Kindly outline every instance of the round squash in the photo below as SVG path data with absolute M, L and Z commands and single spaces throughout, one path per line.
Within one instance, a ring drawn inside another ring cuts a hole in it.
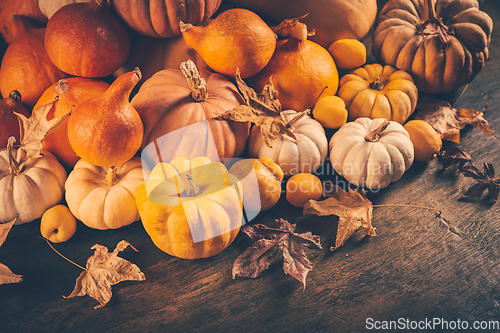
M 195 25 L 199 25 L 213 15 L 217 10 L 221 4 L 221 0 L 199 0 L 185 1 L 163 0 L 108 0 L 108 2 L 116 14 L 120 17 L 131 27 L 142 34 L 153 37 L 160 38 L 168 38 L 181 35 L 179 23 L 181 21 Z
M 484 66 L 489 54 L 489 47 L 493 25 L 493 22 L 489 15 L 479 10 L 479 3 L 475 0 L 415 0 L 409 1 L 389 0 L 381 11 L 376 28 L 373 34 L 372 54 L 381 62 L 409 72 L 412 76 L 420 92 L 431 93 L 444 93 L 452 91 L 471 81 Z
M 13 39 L 12 28 L 13 20 L 15 16 L 25 16 L 35 27 L 42 28 L 47 24 L 47 19 L 38 6 L 38 0 L 2 0 L 0 3 L 0 34 L 9 45 Z
M 252 10 L 259 14 L 272 19 L 278 24 L 285 19 L 296 18 L 308 14 L 302 21 L 311 29 L 315 29 L 316 34 L 310 39 L 327 49 L 334 42 L 340 39 L 353 38 L 361 40 L 366 36 L 375 21 L 377 13 L 377 0 L 317 0 L 313 1 L 309 0 L 275 0 L 271 1 L 265 0 L 230 0 L 228 1 L 240 7 Z
M 353 120 L 360 117 L 379 118 L 383 118 L 403 124 L 414 111 L 418 100 L 418 90 L 411 77 L 408 73 L 391 66 L 385 66 L 375 63 L 354 70 L 342 77 L 340 81 L 340 88 L 338 94 L 344 101 L 348 110 L 349 120 Z
M 156 164 L 161 160 L 167 162 L 175 157 L 180 156 L 190 159 L 200 156 L 206 156 L 213 159 L 217 156 L 221 159 L 239 156 L 244 150 L 249 133 L 250 123 L 228 121 L 216 118 L 222 113 L 244 103 L 235 85 L 222 75 L 203 70 L 197 71 L 196 67 L 192 61 L 184 62 L 183 69 L 167 69 L 160 71 L 144 82 L 139 91 L 131 101 L 132 105 L 138 112 L 144 125 L 144 136 L 141 148 L 147 156 L 143 156 Z M 202 132 L 193 134 L 187 126 L 207 124 Z M 158 150 L 143 150 L 150 144 L 154 144 L 159 143 Z M 216 149 L 214 157 L 211 143 L 214 143 Z M 162 138 L 166 140 L 165 144 L 161 144 Z
M 102 230 L 119 228 L 130 224 L 140 219 L 135 200 L 137 190 L 144 182 L 144 173 L 148 171 L 142 168 L 142 162 L 139 157 L 135 157 L 119 166 L 113 167 L 101 167 L 95 166 L 83 160 L 78 161 L 69 175 L 64 186 L 66 191 L 65 196 L 68 207 L 75 217 L 89 227 Z
M 20 130 L 18 117 L 14 113 L 14 112 L 22 114 L 26 117 L 30 117 L 30 112 L 22 105 L 21 100 L 21 96 L 19 92 L 14 90 L 5 98 L 0 100 L 0 147 L 7 147 L 9 137 L 14 136 L 18 142 L 20 139 Z
M 399 179 L 412 164 L 414 159 L 414 148 L 408 133 L 401 124 L 381 118 L 372 119 L 362 117 L 341 127 L 332 137 L 329 143 L 331 164 L 337 173 L 342 176 L 349 182 L 356 186 L 365 187 L 371 190 L 377 190 L 387 187 L 390 183 Z
M 431 125 L 427 122 L 423 120 L 416 119 L 408 122 L 404 125 L 405 131 L 406 129 L 409 134 L 412 142 L 414 146 L 414 150 L 415 160 L 425 162 L 430 160 L 437 156 L 442 147 L 442 141 L 441 137 Z
M 300 113 L 290 110 L 281 112 L 282 117 L 291 127 L 290 129 L 298 140 L 296 140 L 285 134 L 280 134 L 270 147 L 266 144 L 258 126 L 253 126 L 248 143 L 248 151 L 250 156 L 259 158 L 268 157 L 277 163 L 282 169 L 286 176 L 290 176 L 298 173 L 314 173 L 324 162 L 328 153 L 328 142 L 324 129 L 320 123 L 308 116 L 305 112 Z
M 200 157 L 189 160 L 178 156 L 169 163 L 159 163 L 152 170 L 148 181 L 139 188 L 136 199 L 138 209 L 145 229 L 157 247 L 170 255 L 186 259 L 204 258 L 216 255 L 229 246 L 235 238 L 241 227 L 243 215 L 242 210 L 242 202 L 243 194 L 241 185 L 236 177 L 228 172 L 224 165 L 220 162 L 211 162 L 207 157 Z

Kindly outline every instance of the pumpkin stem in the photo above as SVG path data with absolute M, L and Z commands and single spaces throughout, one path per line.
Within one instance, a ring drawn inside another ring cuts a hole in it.
M 417 33 L 421 35 L 438 35 L 439 38 L 443 46 L 447 46 L 449 42 L 449 33 L 448 28 L 437 15 L 433 2 L 433 0 L 424 0 L 423 4 L 424 6 L 424 21 L 419 24 L 418 27 L 419 28 Z
M 381 134 L 389 125 L 390 123 L 390 121 L 386 119 L 384 119 L 384 122 L 372 132 L 365 136 L 365 141 L 370 142 L 376 142 L 380 140 Z
M 21 99 L 21 94 L 16 90 L 12 90 L 9 95 L 8 98 L 8 103 L 9 107 L 12 107 L 15 103 L 20 101 Z
M 310 114 L 310 109 L 306 109 L 306 110 L 299 113 L 286 124 L 287 129 L 289 129 L 292 133 L 294 130 L 294 129 L 293 125 L 295 124 L 301 119 L 305 116 Z
M 105 178 L 103 181 L 107 186 L 114 186 L 119 180 L 116 174 L 117 172 L 117 170 L 115 166 L 113 166 L 109 168 Z
M 385 86 L 380 77 L 376 77 L 373 82 L 372 81 L 369 85 L 370 88 L 378 91 L 382 91 L 383 90 Z
M 68 92 L 69 90 L 69 86 L 67 85 L 67 81 L 64 79 L 60 79 L 58 82 L 58 83 L 55 88 L 55 90 L 58 96 L 62 95 Z
M 20 163 L 18 159 L 14 156 L 13 147 L 16 140 L 14 136 L 12 136 L 8 138 L 7 149 L 8 155 L 9 157 L 10 173 L 17 176 L 21 172 L 25 162 L 21 163 Z M 18 155 L 23 153 L 23 151 L 19 151 L 22 149 L 18 149 L 17 153 Z
M 181 63 L 180 68 L 185 77 L 192 92 L 191 96 L 194 100 L 198 102 L 202 102 L 206 100 L 208 96 L 207 86 L 206 82 L 200 75 L 195 64 L 192 60 L 188 60 Z
M 181 21 L 179 23 L 181 33 L 184 33 L 193 27 L 194 26 L 190 23 L 185 23 Z
M 188 181 L 188 185 L 186 189 L 185 190 L 186 195 L 191 197 L 199 195 L 201 192 L 199 188 L 196 184 L 192 178 L 193 177 L 188 174 L 185 175 L 185 176 Z
M 292 31 L 290 37 L 292 37 L 298 40 L 299 41 L 303 41 L 307 40 L 308 36 L 308 33 L 306 24 L 299 22 L 297 22 Z
M 423 2 L 424 8 L 424 15 L 425 21 L 431 22 L 437 20 L 437 15 L 434 7 L 433 0 L 426 0 Z

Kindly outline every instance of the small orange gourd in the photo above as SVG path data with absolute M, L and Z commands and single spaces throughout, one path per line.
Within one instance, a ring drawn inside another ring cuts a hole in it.
M 0 100 L 0 147 L 6 147 L 8 142 L 9 137 L 13 136 L 16 138 L 16 142 L 20 140 L 20 131 L 18 117 L 14 113 L 14 112 L 22 114 L 26 117 L 29 117 L 30 115 L 29 111 L 22 105 L 21 100 L 21 96 L 18 91 L 14 90 L 5 98 Z

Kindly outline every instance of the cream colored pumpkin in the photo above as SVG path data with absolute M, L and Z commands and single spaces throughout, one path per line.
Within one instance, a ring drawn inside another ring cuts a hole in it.
M 387 187 L 390 183 L 399 179 L 412 164 L 414 159 L 414 148 L 408 133 L 401 124 L 381 118 L 372 119 L 363 117 L 343 125 L 332 137 L 329 143 L 330 155 L 330 162 L 337 173 L 354 185 L 367 188 L 372 190 L 376 190 Z
M 140 157 L 135 157 L 121 166 L 113 167 L 101 167 L 95 166 L 83 160 L 79 160 L 70 174 L 65 184 L 66 193 L 65 197 L 69 208 L 75 217 L 89 227 L 96 229 L 116 229 L 130 224 L 140 219 L 135 201 L 135 197 L 138 189 L 144 182 L 144 173 L 146 169 L 142 169 L 142 163 Z
M 285 134 L 281 134 L 273 143 L 271 148 L 266 145 L 260 131 L 258 126 L 253 126 L 248 143 L 248 150 L 251 157 L 268 157 L 277 163 L 282 169 L 286 176 L 304 172 L 313 173 L 324 163 L 328 153 L 328 141 L 326 137 L 325 131 L 321 124 L 307 115 L 299 119 L 295 117 L 300 116 L 296 111 L 289 110 L 281 112 L 281 115 L 288 124 L 295 118 L 291 129 L 297 140 L 294 139 Z
M 38 5 L 40 9 L 40 10 L 46 17 L 50 19 L 50 18 L 57 10 L 66 5 L 74 3 L 87 2 L 93 1 L 91 0 L 38 0 Z
M 67 176 L 65 169 L 51 153 L 47 151 L 42 151 L 43 156 L 35 158 L 28 158 L 23 166 L 19 167 L 11 163 L 11 159 L 17 155 L 17 150 L 13 147 L 9 155 L 9 148 L 0 151 L 0 223 L 10 222 L 17 216 L 16 224 L 22 224 L 40 218 L 47 209 L 59 203 L 62 198 L 64 183 Z

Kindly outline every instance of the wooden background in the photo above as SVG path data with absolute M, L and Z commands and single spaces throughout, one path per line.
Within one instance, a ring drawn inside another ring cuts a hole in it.
M 378 235 L 358 242 L 350 241 L 343 247 L 333 252 L 328 251 L 335 238 L 336 217 L 301 217 L 301 209 L 294 208 L 282 197 L 277 206 L 257 217 L 254 222 L 273 226 L 275 218 L 284 218 L 296 224 L 298 232 L 310 231 L 320 236 L 324 251 L 305 250 L 314 267 L 307 277 L 307 288 L 303 290 L 301 283 L 283 273 L 281 261 L 277 261 L 258 279 L 232 278 L 231 271 L 234 260 L 251 244 L 247 236 L 240 233 L 232 245 L 220 254 L 212 258 L 189 261 L 171 257 L 155 247 L 139 222 L 117 230 L 101 231 L 90 229 L 79 223 L 76 235 L 68 242 L 55 245 L 56 249 L 82 266 L 94 252 L 90 247 L 99 243 L 112 251 L 120 240 L 128 240 L 139 252 L 127 248 L 120 256 L 138 265 L 146 276 L 146 281 L 125 281 L 112 287 L 113 297 L 104 308 L 93 310 L 98 302 L 90 297 L 63 298 L 71 293 L 81 270 L 56 254 L 40 236 L 39 221 L 13 227 L 0 251 L 0 261 L 25 279 L 20 284 L 0 285 L 0 332 L 143 332 L 147 331 L 176 332 L 198 331 L 245 332 L 358 332 L 366 330 L 366 320 L 398 320 L 419 322 L 436 318 L 450 322 L 467 321 L 471 328 L 473 321 L 500 321 L 500 236 L 500 203 L 491 204 L 485 196 L 480 199 L 461 199 L 463 193 L 475 181 L 457 174 L 455 167 L 444 172 L 436 159 L 428 163 L 415 162 L 402 179 L 377 193 L 369 193 L 369 199 L 375 204 L 407 204 L 431 207 L 441 210 L 441 214 L 431 210 L 395 207 L 374 208 L 373 219 Z M 500 91 L 500 29 L 495 25 L 491 42 L 490 58 L 485 67 L 470 85 L 456 106 L 482 110 L 487 100 L 489 105 L 485 116 L 495 134 L 490 137 L 471 126 L 462 131 L 460 147 L 471 154 L 475 165 L 482 166 L 483 162 L 493 162 L 499 175 Z M 480 0 L 480 8 L 491 16 L 496 23 L 500 21 L 500 2 L 496 0 Z M 337 177 L 328 166 L 325 178 L 335 181 Z M 441 97 L 453 102 L 459 96 L 457 92 Z

